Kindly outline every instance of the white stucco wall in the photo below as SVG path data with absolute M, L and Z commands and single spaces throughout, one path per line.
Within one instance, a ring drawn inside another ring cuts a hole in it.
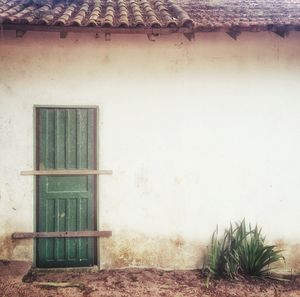
M 100 228 L 113 231 L 113 238 L 101 240 L 101 267 L 148 266 L 168 268 L 192 268 L 201 266 L 209 239 L 217 224 L 222 228 L 235 221 L 245 218 L 248 222 L 259 223 L 270 242 L 276 243 L 286 250 L 287 269 L 300 270 L 300 222 L 299 217 L 300 199 L 300 33 L 292 32 L 286 40 L 270 33 L 244 33 L 236 42 L 223 33 L 206 33 L 197 35 L 195 42 L 189 42 L 182 36 L 165 36 L 152 43 L 144 36 L 112 36 L 112 41 L 106 43 L 102 38 L 96 39 L 91 35 L 70 35 L 64 40 L 54 33 L 28 33 L 21 40 L 8 33 L 0 42 L 0 217 L 0 258 L 33 260 L 32 240 L 11 242 L 10 234 L 15 231 L 32 231 L 34 222 L 33 178 L 20 176 L 20 171 L 33 169 L 33 105 L 98 105 L 100 109 L 100 169 L 113 169 L 113 176 L 100 176 Z

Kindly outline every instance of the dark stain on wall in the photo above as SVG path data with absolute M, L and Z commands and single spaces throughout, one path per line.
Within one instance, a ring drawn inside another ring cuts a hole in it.
M 300 244 L 294 244 L 292 246 L 291 244 L 289 251 L 290 249 L 288 260 L 288 264 L 287 262 L 288 267 L 290 267 L 293 271 L 298 272 L 300 273 Z
M 3 236 L 0 236 L 0 254 L 1 258 L 8 259 L 12 259 L 13 253 L 17 245 L 17 241 L 12 239 L 11 236 L 7 235 Z
M 173 269 L 186 268 L 201 268 L 206 251 L 206 246 L 202 246 L 195 242 L 187 241 L 180 236 L 169 237 L 155 236 L 148 236 L 143 234 L 139 234 L 126 232 L 122 232 L 118 233 L 114 233 L 113 237 L 109 239 L 101 240 L 100 261 L 104 269 L 105 268 L 114 268 L 133 267 L 137 266 L 142 267 L 156 267 Z
M 300 273 L 300 244 L 290 244 L 286 243 L 283 239 L 279 239 L 275 241 L 275 244 L 279 250 L 282 250 L 282 253 L 285 258 L 285 261 L 277 262 L 274 266 L 275 269 L 283 270 L 287 270 L 293 273 Z
M 22 259 L 32 260 L 31 249 L 32 244 L 31 239 L 19 240 L 13 239 L 12 240 L 11 235 L 2 235 L 4 236 L 0 236 L 0 259 L 8 259 L 8 260 L 17 258 Z

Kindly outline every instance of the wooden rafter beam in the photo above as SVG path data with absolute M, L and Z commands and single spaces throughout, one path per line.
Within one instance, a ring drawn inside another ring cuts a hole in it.
M 62 31 L 64 32 L 60 32 L 60 38 L 66 38 L 68 33 L 69 32 Z
M 154 42 L 156 41 L 156 36 L 159 36 L 156 34 L 147 34 L 148 40 Z
M 26 33 L 26 31 L 24 30 L 16 30 L 16 37 L 18 38 L 22 38 Z
M 193 32 L 189 33 L 183 33 L 184 36 L 190 41 L 191 41 L 195 39 L 195 33 Z
M 1 30 L 39 31 L 46 32 L 67 32 L 86 33 L 103 34 L 107 33 L 112 34 L 151 34 L 168 35 L 174 33 L 179 33 L 184 34 L 206 32 L 226 32 L 230 37 L 235 38 L 238 34 L 232 31 L 241 32 L 251 32 L 270 31 L 275 33 L 279 35 L 288 35 L 284 31 L 290 32 L 291 31 L 300 31 L 300 26 L 298 25 L 279 26 L 275 24 L 270 26 L 262 25 L 255 25 L 247 27 L 243 27 L 237 26 L 229 28 L 225 26 L 224 27 L 198 26 L 192 28 L 186 27 L 181 27 L 167 28 L 169 27 L 155 28 L 144 27 L 142 28 L 130 27 L 126 28 L 112 27 L 101 27 L 71 26 L 53 26 L 55 25 L 47 26 L 43 25 L 19 24 L 6 23 L 2 24 L 0 21 Z
M 289 35 L 289 31 L 283 28 L 280 28 L 278 29 L 273 32 L 282 38 L 284 38 L 288 36 Z
M 101 34 L 109 33 L 110 34 L 156 34 L 165 35 L 173 33 L 186 33 L 193 32 L 193 28 L 184 28 L 186 27 L 178 28 L 112 28 L 96 27 L 60 26 L 47 26 L 37 25 L 15 24 L 3 24 L 3 30 L 15 30 L 32 31 L 55 32 L 67 32 L 86 33 L 90 32 L 96 34 L 96 33 Z
M 241 33 L 241 31 L 229 30 L 230 31 L 226 32 L 232 39 L 237 40 L 237 38 Z

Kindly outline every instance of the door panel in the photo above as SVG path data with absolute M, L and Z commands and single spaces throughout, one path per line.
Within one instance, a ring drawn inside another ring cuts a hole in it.
M 39 147 L 38 166 L 40 170 L 47 169 L 95 169 L 95 155 L 94 151 L 95 145 L 95 109 L 38 109 L 39 123 Z
M 96 114 L 94 109 L 52 109 L 42 108 L 37 111 L 38 123 L 38 169 L 96 169 L 95 156 L 96 135 L 95 130 Z M 95 177 L 87 175 L 77 176 L 37 176 L 38 204 L 37 232 L 67 231 L 96 230 L 95 217 Z M 37 263 L 39 267 L 56 267 L 87 266 L 95 264 L 95 238 L 50 238 L 48 239 L 38 239 L 37 246 Z

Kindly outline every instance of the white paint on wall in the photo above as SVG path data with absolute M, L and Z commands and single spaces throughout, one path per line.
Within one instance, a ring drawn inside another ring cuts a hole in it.
M 113 170 L 113 176 L 100 177 L 100 228 L 113 230 L 113 239 L 102 240 L 101 259 L 103 267 L 116 267 L 132 265 L 190 268 L 201 265 L 206 245 L 217 224 L 224 228 L 231 222 L 245 218 L 254 224 L 258 222 L 269 240 L 294 249 L 288 263 L 291 268 L 299 269 L 299 248 L 300 144 L 300 33 L 292 32 L 288 38 L 282 39 L 270 33 L 244 33 L 237 42 L 220 33 L 198 34 L 195 42 L 189 42 L 180 36 L 167 36 L 151 43 L 143 36 L 113 36 L 111 43 L 96 39 L 89 35 L 71 35 L 65 40 L 52 33 L 45 34 L 28 32 L 23 39 L 14 39 L 10 33 L 0 43 L 0 165 L 0 236 L 6 240 L 0 253 L 0 257 L 19 259 L 32 259 L 32 246 L 29 241 L 12 244 L 7 235 L 15 231 L 33 231 L 34 225 L 33 178 L 20 176 L 19 171 L 33 168 L 33 105 L 98 105 L 100 109 L 100 168 Z

